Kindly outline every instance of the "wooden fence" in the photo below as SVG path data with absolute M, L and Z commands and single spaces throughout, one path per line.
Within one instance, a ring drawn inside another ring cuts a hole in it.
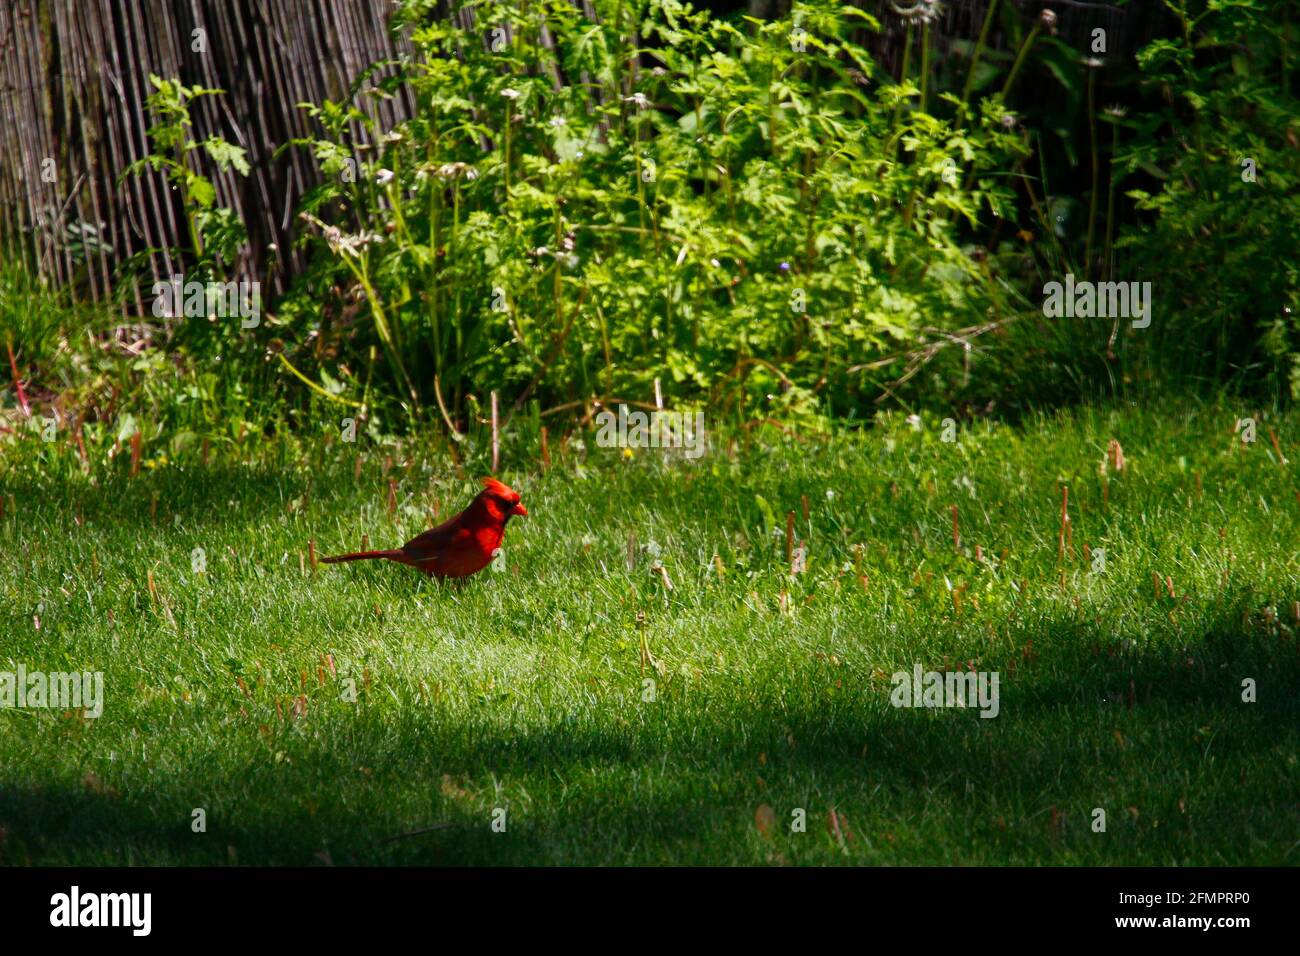
M 21 256 L 79 300 L 102 300 L 112 295 L 116 268 L 137 255 L 150 282 L 177 272 L 170 248 L 185 245 L 185 219 L 177 197 L 158 173 L 119 179 L 124 168 L 147 154 L 149 73 L 227 91 L 224 97 L 204 97 L 194 102 L 195 136 L 219 135 L 245 148 L 253 171 L 247 178 L 203 167 L 217 187 L 218 205 L 232 208 L 246 225 L 250 239 L 234 277 L 259 280 L 272 296 L 303 263 L 291 242 L 295 205 L 318 178 L 313 160 L 301 149 L 272 155 L 287 140 L 310 133 L 309 119 L 295 104 L 340 98 L 366 66 L 408 50 L 406 42 L 389 29 L 390 0 L 0 0 L 0 256 Z M 1045 5 L 1060 10 L 1062 30 L 1080 50 L 1092 25 L 1107 26 L 1127 53 L 1154 32 L 1151 14 L 1105 5 L 1054 5 L 1044 0 L 1004 0 L 1029 18 Z M 940 57 L 978 34 L 989 0 L 948 0 L 934 32 Z M 887 26 L 883 34 L 867 41 L 886 67 L 896 71 L 905 28 L 890 8 L 911 6 L 912 1 L 858 0 Z M 401 95 L 384 101 L 365 98 L 381 130 L 408 116 L 412 103 Z M 750 12 L 771 17 L 789 8 L 787 0 L 750 0 Z M 145 313 L 138 284 L 127 282 L 122 307 Z M 470 10 L 449 11 L 444 0 L 443 13 L 472 26 Z M 277 247 L 277 268 L 267 275 L 268 252 Z M 596 18 L 590 0 L 575 0 L 589 18 Z M 995 31 L 991 46 L 1005 48 L 1006 41 Z M 704 3 L 721 12 L 738 4 Z
M 393 6 L 373 0 L 8 0 L 0 6 L 0 254 L 27 255 L 42 273 L 82 298 L 101 299 L 109 295 L 115 266 L 145 249 L 168 249 L 184 243 L 185 227 L 180 204 L 159 173 L 118 179 L 127 165 L 147 154 L 149 73 L 226 90 L 226 96 L 197 99 L 193 113 L 196 136 L 220 135 L 245 148 L 253 171 L 247 178 L 204 168 L 217 187 L 219 205 L 231 207 L 247 225 L 250 241 L 237 275 L 258 279 L 270 245 L 276 243 L 284 270 L 272 277 L 272 286 L 300 265 L 288 239 L 296 203 L 317 177 L 311 157 L 292 149 L 273 159 L 275 147 L 310 131 L 308 121 L 296 103 L 340 98 L 365 66 L 401 51 L 383 18 Z M 372 105 L 385 128 L 402 117 L 410 105 L 399 97 Z M 150 255 L 146 273 L 158 279 L 174 272 L 170 251 Z

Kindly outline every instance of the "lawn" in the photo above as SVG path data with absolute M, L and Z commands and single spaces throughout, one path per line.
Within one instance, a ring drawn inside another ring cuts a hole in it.
M 511 523 L 501 564 L 456 587 L 386 562 L 312 567 L 308 553 L 395 545 L 464 505 L 476 490 L 481 447 L 462 469 L 440 447 L 276 444 L 201 464 L 198 449 L 130 476 L 126 453 L 90 479 L 34 437 L 6 447 L 0 470 L 0 670 L 103 671 L 103 714 L 0 708 L 0 864 L 1295 864 L 1300 861 L 1300 523 L 1294 470 L 1300 466 L 1300 417 L 1173 401 L 1146 406 L 1087 408 L 1012 424 L 962 423 L 949 443 L 936 419 L 918 428 L 897 415 L 858 433 L 718 437 L 696 462 L 652 448 L 624 452 L 552 440 L 549 470 L 525 437 L 507 445 L 501 477 L 521 491 L 531 516 Z M 891 674 L 968 669 L 999 674 L 999 709 L 893 707 Z M 793 512 L 792 547 L 806 546 L 805 570 L 790 574 L 786 514 Z M 1233 423 L 1257 416 L 1256 442 L 1242 443 Z M 1071 521 L 1062 541 L 1062 485 Z

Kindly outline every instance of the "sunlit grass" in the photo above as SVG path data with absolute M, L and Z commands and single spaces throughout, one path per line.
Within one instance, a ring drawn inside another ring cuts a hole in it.
M 310 567 L 307 552 L 395 545 L 469 501 L 476 485 L 438 454 L 337 446 L 252 467 L 187 458 L 129 479 L 123 455 L 91 484 L 33 439 L 6 446 L 1 470 L 0 669 L 104 671 L 104 715 L 95 721 L 43 710 L 0 710 L 0 863 L 452 863 L 1295 864 L 1300 686 L 1295 465 L 1280 465 L 1268 431 L 1299 461 L 1294 419 L 1260 421 L 1256 444 L 1232 447 L 1233 424 L 1244 408 L 1171 409 L 1101 410 L 1007 426 L 963 425 L 950 445 L 935 420 L 918 432 L 899 419 L 859 436 L 714 445 L 700 461 L 554 444 L 554 466 L 543 475 L 518 442 L 502 476 L 522 492 L 531 515 L 510 525 L 503 568 L 450 587 L 388 563 Z M 893 709 L 889 675 L 925 666 L 999 672 L 1001 712 Z M 795 512 L 792 545 L 807 544 L 807 572 L 793 577 L 785 560 L 787 512 Z M 1108 470 L 1104 507 L 1100 466 L 1111 438 L 1121 442 L 1127 466 Z M 1069 544 L 1059 560 L 1061 483 L 1069 485 Z M 1084 547 L 1106 550 L 1104 574 L 1085 556 Z M 1258 702 L 1242 703 L 1244 679 L 1256 681 Z M 397 512 L 389 514 L 388 478 L 397 480 Z M 1094 809 L 1106 810 L 1106 832 L 1093 832 Z M 961 550 L 954 548 L 951 506 L 957 506 Z M 790 831 L 797 810 L 806 810 L 806 832 Z M 206 833 L 191 829 L 197 808 L 206 811 Z

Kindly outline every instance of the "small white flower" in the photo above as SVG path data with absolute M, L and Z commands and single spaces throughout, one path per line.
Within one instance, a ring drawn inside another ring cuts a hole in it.
M 440 165 L 433 170 L 437 176 L 443 179 L 455 179 L 462 176 L 470 180 L 476 179 L 478 175 L 477 169 L 462 162 L 453 162 Z
M 651 105 L 649 100 L 642 92 L 638 92 L 630 96 L 623 97 L 623 102 L 631 102 L 639 109 L 643 109 L 647 108 Z
M 565 118 L 561 116 L 556 116 L 551 118 L 550 125 L 557 128 L 567 125 L 567 122 Z
M 890 3 L 894 12 L 907 21 L 919 20 L 923 23 L 931 23 L 943 15 L 943 9 L 937 0 L 916 0 L 912 7 L 901 8 L 897 3 Z
M 827 499 L 832 500 L 835 496 L 835 491 L 832 489 L 827 489 L 825 493 Z
M 368 245 L 382 241 L 382 237 L 374 233 L 362 233 L 355 235 L 343 234 L 337 227 L 329 226 L 324 229 L 324 235 L 327 243 L 333 252 L 345 255 L 358 256 L 363 249 Z
M 376 175 L 376 183 L 381 186 L 385 186 L 394 179 L 394 173 L 390 170 L 381 168 Z
M 921 430 L 921 418 L 917 414 L 912 414 L 906 417 L 906 421 L 914 430 L 919 431 Z
M 519 91 L 512 88 L 506 88 L 501 91 L 502 96 L 510 100 L 517 100 L 522 95 Z

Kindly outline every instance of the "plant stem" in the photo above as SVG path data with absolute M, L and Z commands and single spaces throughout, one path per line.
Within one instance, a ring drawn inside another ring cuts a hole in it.
M 442 347 L 438 308 L 439 304 L 439 259 L 438 255 L 441 238 L 440 209 L 442 197 L 442 191 L 435 180 L 430 187 L 430 242 L 432 249 L 430 272 L 429 304 L 435 373 L 442 373 Z M 431 147 L 426 153 L 426 162 L 430 163 L 437 150 L 438 136 L 436 121 L 436 111 L 430 119 L 433 133 Z
M 1089 213 L 1085 245 L 1084 269 L 1085 275 L 1092 276 L 1094 273 L 1092 256 L 1099 196 L 1099 154 L 1096 125 L 1095 86 L 1097 67 L 1088 67 L 1088 116 L 1090 133 L 1091 173 L 1091 188 L 1089 202 Z
M 1106 220 L 1105 241 L 1103 256 L 1104 275 L 1108 281 L 1113 279 L 1113 247 L 1112 243 L 1115 211 L 1115 181 L 1114 158 L 1118 150 L 1119 142 L 1119 125 L 1117 121 L 1113 126 L 1113 135 L 1112 150 L 1108 163 L 1108 192 Z
M 961 99 L 963 105 L 968 104 L 975 80 L 978 67 L 988 39 L 1000 0 L 991 0 L 988 7 L 972 57 L 969 74 L 963 88 Z
M 929 20 L 923 23 L 921 40 L 922 48 L 921 83 L 921 112 L 928 112 L 928 95 L 930 72 L 930 41 Z
M 503 175 L 505 198 L 505 205 L 509 205 L 510 195 L 510 152 L 511 130 L 511 112 L 510 99 L 506 99 L 505 122 L 503 136 Z
M 909 22 L 906 28 L 903 58 L 901 66 L 899 81 L 900 85 L 906 84 L 910 67 L 910 58 L 912 38 L 912 27 Z M 891 127 L 896 129 L 898 125 L 902 106 L 901 98 L 895 107 L 891 123 Z
M 1042 28 L 1041 22 L 1036 21 L 1027 36 L 1019 51 L 1016 59 L 1001 92 L 1001 97 L 1005 101 L 1014 84 L 1023 65 Z

